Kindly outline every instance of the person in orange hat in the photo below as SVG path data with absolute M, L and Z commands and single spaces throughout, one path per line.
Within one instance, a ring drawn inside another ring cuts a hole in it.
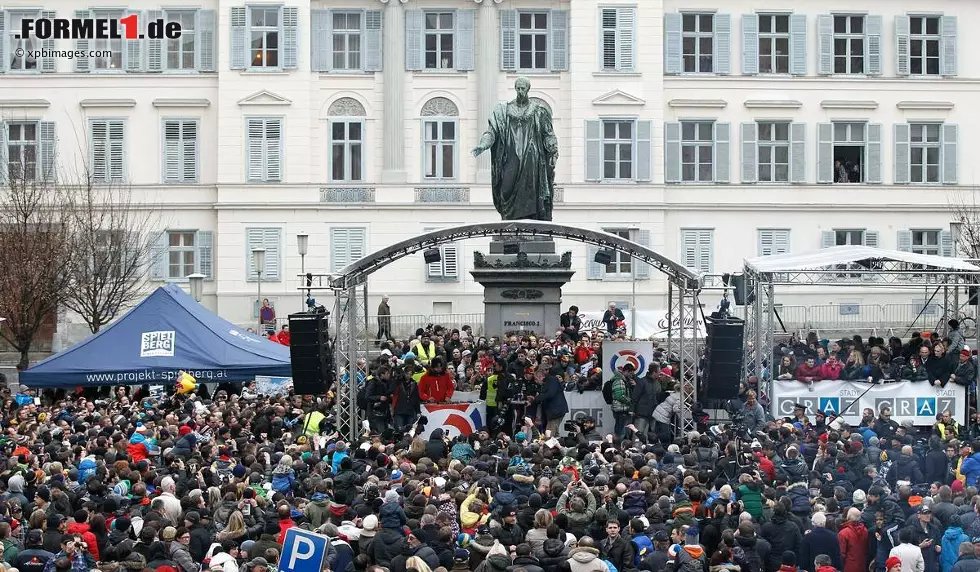
M 902 568 L 902 561 L 897 557 L 891 556 L 886 561 L 886 572 L 900 572 Z

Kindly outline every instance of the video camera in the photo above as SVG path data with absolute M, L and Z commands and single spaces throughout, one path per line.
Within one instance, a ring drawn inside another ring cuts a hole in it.
M 570 419 L 564 422 L 564 429 L 571 433 L 577 433 L 579 429 L 581 429 L 583 425 L 581 421 L 573 419 Z

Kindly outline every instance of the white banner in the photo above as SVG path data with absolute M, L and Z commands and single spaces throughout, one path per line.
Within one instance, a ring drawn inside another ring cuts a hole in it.
M 420 434 L 424 439 L 428 439 L 432 432 L 437 428 L 442 428 L 448 437 L 461 436 L 465 437 L 484 428 L 486 413 L 485 401 L 462 403 L 422 404 L 421 414 L 426 416 L 428 422 Z
M 569 407 L 569 414 L 565 417 L 559 430 L 561 435 L 565 434 L 563 423 L 570 419 L 580 419 L 584 417 L 591 417 L 595 419 L 597 424 L 597 431 L 600 435 L 604 436 L 613 432 L 615 422 L 610 405 L 606 404 L 600 391 L 586 391 L 581 393 L 577 392 L 565 392 L 565 397 Z
M 635 321 L 635 339 L 665 339 L 668 335 L 668 310 L 624 310 L 623 312 L 626 317 L 626 332 L 632 336 L 634 329 L 633 319 Z M 601 321 L 605 311 L 580 311 L 578 315 L 582 321 L 582 332 L 589 332 L 593 329 L 605 330 L 604 326 Z M 703 321 L 699 315 L 697 319 L 697 334 L 699 338 L 704 339 L 706 333 Z M 679 331 L 679 318 L 675 316 L 673 327 L 675 334 Z M 687 331 L 686 337 L 690 337 L 690 330 Z M 689 329 L 692 324 L 688 324 Z
M 633 365 L 637 377 L 645 376 L 648 369 L 653 360 L 653 346 L 651 342 L 618 342 L 603 340 L 602 347 L 602 355 L 605 363 L 601 364 L 603 382 L 612 378 L 615 373 L 628 363 Z
M 883 406 L 888 405 L 892 411 L 892 419 L 899 423 L 911 419 L 916 426 L 929 426 L 935 423 L 937 414 L 950 411 L 957 422 L 966 425 L 967 393 L 965 387 L 950 383 L 944 388 L 933 386 L 926 382 L 914 382 L 904 381 L 871 386 L 866 382 L 838 381 L 819 381 L 811 384 L 792 380 L 773 380 L 772 414 L 776 418 L 791 417 L 796 403 L 807 406 L 806 416 L 812 421 L 817 410 L 822 410 L 829 415 L 846 410 L 843 417 L 849 425 L 856 426 L 860 423 L 864 408 L 872 408 L 878 414 Z

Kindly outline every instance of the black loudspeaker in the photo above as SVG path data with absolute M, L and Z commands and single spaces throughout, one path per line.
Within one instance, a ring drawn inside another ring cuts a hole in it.
M 978 306 L 978 287 L 974 286 L 970 286 L 968 289 L 968 304 L 972 306 Z
M 612 261 L 614 256 L 614 252 L 609 250 L 600 250 L 595 253 L 594 258 L 594 262 L 598 264 L 605 265 L 609 265 Z
M 324 395 L 329 387 L 332 371 L 332 352 L 328 335 L 329 327 L 328 314 L 321 312 L 319 313 L 305 313 L 293 314 L 288 317 L 290 333 L 290 356 L 294 393 L 298 395 Z
M 704 375 L 704 399 L 731 399 L 737 397 L 742 376 L 743 354 L 744 320 L 736 318 L 726 319 L 707 319 L 706 324 L 707 335 L 706 346 L 706 365 Z
M 736 275 L 731 278 L 731 284 L 733 288 L 733 295 L 735 306 L 742 306 L 753 303 L 755 300 L 755 292 L 746 292 L 746 280 L 744 275 Z

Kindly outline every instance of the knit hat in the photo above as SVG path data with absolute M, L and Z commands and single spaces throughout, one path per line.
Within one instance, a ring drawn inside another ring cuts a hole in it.
M 40 498 L 46 502 L 50 502 L 51 494 L 49 489 L 45 486 L 40 486 L 36 491 L 36 495 Z
M 375 535 L 377 531 L 379 523 L 377 516 L 371 514 L 363 519 L 362 524 L 361 537 L 371 537 Z
M 176 530 L 173 526 L 168 526 L 163 529 L 162 535 L 162 539 L 165 541 L 173 541 L 176 536 Z
M 901 567 L 902 564 L 900 558 L 892 556 L 894 557 L 889 557 L 886 561 L 886 570 L 890 569 L 894 567 Z
M 235 478 L 240 479 L 244 478 L 247 472 L 245 465 L 237 464 L 232 470 L 232 474 Z
M 866 501 L 866 494 L 863 490 L 859 489 L 855 490 L 852 496 L 852 500 L 853 504 L 859 505 L 863 505 Z
M 953 479 L 955 480 L 950 484 L 951 490 L 954 494 L 959 493 L 964 491 L 964 485 L 962 481 L 957 479 Z
M 189 426 L 183 425 L 178 430 L 178 434 L 181 438 L 182 437 L 188 434 L 192 431 Z
M 795 552 L 791 551 L 784 551 L 781 558 L 781 564 L 784 566 L 795 566 L 797 558 Z
M 391 482 L 396 483 L 401 483 L 404 477 L 403 471 L 396 470 L 391 472 Z
M 457 537 L 457 545 L 461 548 L 467 548 L 470 543 L 472 539 L 471 535 L 466 533 L 460 533 Z
M 138 433 L 144 433 L 146 432 L 146 428 L 144 426 L 141 422 L 138 422 L 136 426 L 135 432 Z
M 463 548 L 458 548 L 454 550 L 453 558 L 454 562 L 462 564 L 468 562 L 470 557 L 469 551 Z
M 391 489 L 386 492 L 384 498 L 384 502 L 389 503 L 398 503 L 400 496 L 395 490 Z

